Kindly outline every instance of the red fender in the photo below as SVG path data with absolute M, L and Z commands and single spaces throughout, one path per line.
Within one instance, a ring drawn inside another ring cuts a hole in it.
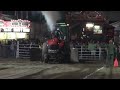
M 63 41 L 62 40 L 59 44 L 60 49 L 62 47 L 63 47 L 65 42 Z
M 54 39 L 51 39 L 47 41 L 48 43 L 48 45 L 57 45 L 59 41 L 57 38 L 52 38 Z

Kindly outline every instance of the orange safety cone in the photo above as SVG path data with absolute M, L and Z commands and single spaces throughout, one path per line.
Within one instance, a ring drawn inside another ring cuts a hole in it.
M 117 58 L 115 58 L 114 65 L 114 67 L 118 67 L 118 62 Z

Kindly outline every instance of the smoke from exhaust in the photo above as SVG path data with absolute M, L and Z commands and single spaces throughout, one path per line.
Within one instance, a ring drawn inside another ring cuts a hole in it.
M 56 21 L 60 19 L 61 19 L 61 17 L 59 11 L 41 11 L 43 15 L 44 15 L 48 26 L 51 31 L 53 31 L 55 27 Z

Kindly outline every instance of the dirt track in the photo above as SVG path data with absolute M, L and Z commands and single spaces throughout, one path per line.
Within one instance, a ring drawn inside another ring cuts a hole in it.
M 112 76 L 110 78 L 110 70 L 109 68 L 105 68 L 103 63 L 95 62 L 86 63 L 70 64 L 44 64 L 39 61 L 20 60 L 16 59 L 18 60 L 0 60 L 0 79 L 97 79 L 120 78 L 120 68 L 113 68 L 112 72 Z

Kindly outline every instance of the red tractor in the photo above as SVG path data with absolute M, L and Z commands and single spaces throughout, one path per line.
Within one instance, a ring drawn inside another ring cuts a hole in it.
M 55 27 L 57 28 L 52 32 L 52 38 L 47 40 L 44 44 L 43 42 L 42 54 L 42 58 L 43 62 L 48 63 L 52 62 L 55 63 L 53 62 L 62 63 L 66 61 L 69 61 L 69 56 L 70 58 L 69 54 L 70 52 L 69 43 L 68 45 L 67 40 L 68 36 L 66 35 L 65 34 L 66 31 L 61 31 L 64 30 L 62 29 L 67 30 L 64 28 L 68 26 L 66 24 L 62 25 L 64 24 L 61 25 L 61 24 Z

